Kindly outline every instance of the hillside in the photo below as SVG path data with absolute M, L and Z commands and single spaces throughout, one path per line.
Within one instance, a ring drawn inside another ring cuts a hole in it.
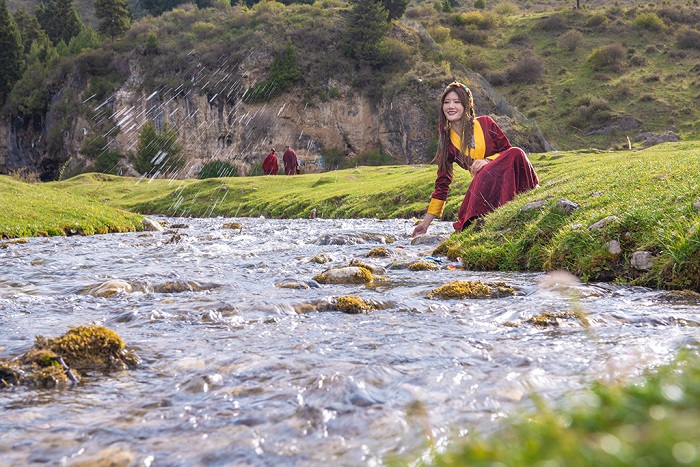
M 650 2 L 583 2 L 580 11 L 573 8 L 576 2 L 492 2 L 483 11 L 461 4 L 449 12 L 430 3 L 412 3 L 382 42 L 382 57 L 374 63 L 364 63 L 348 55 L 346 30 L 350 7 L 340 0 L 326 0 L 309 5 L 263 2 L 249 8 L 240 6 L 199 9 L 190 3 L 158 17 L 140 18 L 121 39 L 89 45 L 78 53 L 67 53 L 25 73 L 5 108 L 5 130 L 0 138 L 0 172 L 36 172 L 44 181 L 89 170 L 129 174 L 141 129 L 148 120 L 174 128 L 188 163 L 180 176 L 193 176 L 205 162 L 220 158 L 240 167 L 239 173 L 250 173 L 270 146 L 292 142 L 310 163 L 333 154 L 347 157 L 380 152 L 396 163 L 428 162 L 433 158 L 436 97 L 444 85 L 457 76 L 474 88 L 477 113 L 511 116 L 501 120 L 513 142 L 534 153 L 551 148 L 562 150 L 586 148 L 618 149 L 642 147 L 664 141 L 697 139 L 700 122 L 697 100 L 700 93 L 700 11 L 684 1 Z M 255 88 L 275 80 L 273 63 L 285 55 L 288 45 L 292 49 L 294 77 L 282 87 Z M 253 89 L 265 94 L 251 99 Z

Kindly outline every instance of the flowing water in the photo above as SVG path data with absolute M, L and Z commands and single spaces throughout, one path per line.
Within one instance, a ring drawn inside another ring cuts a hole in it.
M 700 308 L 692 296 L 684 299 L 664 292 L 612 284 L 554 284 L 558 279 L 539 273 L 474 272 L 449 268 L 446 257 L 437 272 L 387 268 L 385 280 L 373 285 L 315 285 L 311 278 L 331 266 L 344 266 L 356 258 L 384 267 L 429 256 L 436 243 L 412 245 L 408 220 L 292 220 L 238 219 L 243 229 L 223 228 L 231 219 L 159 219 L 171 225 L 171 231 L 35 239 L 0 250 L 0 358 L 11 358 L 29 350 L 36 334 L 55 338 L 76 325 L 99 324 L 115 330 L 143 360 L 138 369 L 102 375 L 87 374 L 78 385 L 55 389 L 12 387 L 0 390 L 0 465 L 88 465 L 109 460 L 118 465 L 380 465 L 395 456 L 407 461 L 419 458 L 429 445 L 441 449 L 472 434 L 493 432 L 508 415 L 531 406 L 528 396 L 534 392 L 556 406 L 597 380 L 634 379 L 647 369 L 670 360 L 679 348 L 697 339 Z M 425 298 L 430 289 L 457 279 L 507 282 L 517 290 L 516 296 L 496 299 L 442 300 Z M 535 327 L 525 319 L 547 311 L 557 313 L 575 309 L 584 310 L 591 327 L 586 328 L 574 319 L 563 319 L 558 327 Z M 334 298 L 354 294 L 379 306 L 368 314 L 346 314 L 332 309 Z M 117 280 L 129 283 L 134 290 L 104 297 L 87 294 L 83 290 Z M 366 258 L 368 251 L 381 245 L 388 249 L 390 257 Z M 436 223 L 430 233 L 448 235 L 451 224 Z M 309 261 L 321 252 L 332 260 L 325 264 Z M 309 288 L 278 287 L 285 283 L 312 284 Z

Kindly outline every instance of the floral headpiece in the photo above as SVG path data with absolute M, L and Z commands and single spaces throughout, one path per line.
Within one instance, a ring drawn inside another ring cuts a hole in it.
M 456 80 L 451 83 L 444 88 L 443 94 L 447 93 L 451 88 L 458 87 L 465 91 L 466 94 L 471 104 L 472 102 L 473 104 L 473 99 L 472 94 L 469 88 L 464 84 Z

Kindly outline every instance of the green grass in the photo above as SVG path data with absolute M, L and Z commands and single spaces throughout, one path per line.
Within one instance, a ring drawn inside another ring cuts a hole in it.
M 536 401 L 536 410 L 511 416 L 505 427 L 487 437 L 472 434 L 466 442 L 437 457 L 430 465 L 439 466 L 518 466 L 551 465 L 575 467 L 632 466 L 681 466 L 698 465 L 700 460 L 700 360 L 697 353 L 684 351 L 675 361 L 647 375 L 641 383 L 607 384 L 596 383 L 588 393 L 578 397 L 578 402 L 561 409 L 552 409 L 541 401 Z
M 25 183 L 6 176 L 0 176 L 0 198 L 2 206 L 0 210 L 0 236 L 12 238 L 31 236 L 48 236 L 82 234 L 86 235 L 104 233 L 135 231 L 142 228 L 141 220 L 143 216 L 112 207 L 47 185 Z
M 481 231 L 470 228 L 450 238 L 435 252 L 453 258 L 460 256 L 471 270 L 567 270 L 585 280 L 619 281 L 660 288 L 700 290 L 700 211 L 694 206 L 700 199 L 700 144 L 692 142 L 663 144 L 641 151 L 544 153 L 530 156 L 540 178 L 540 188 L 525 193 L 488 216 Z M 7 236 L 60 234 L 80 222 L 85 233 L 133 229 L 132 218 L 111 209 L 110 214 L 126 216 L 116 224 L 82 214 L 107 206 L 139 213 L 191 217 L 240 217 L 303 218 L 315 216 L 325 218 L 399 218 L 423 217 L 435 181 L 435 166 L 402 166 L 362 167 L 317 174 L 221 178 L 194 180 L 137 179 L 98 174 L 84 174 L 65 181 L 41 185 L 28 185 L 5 178 L 4 190 L 15 195 L 11 211 L 3 212 L 0 226 Z M 452 221 L 471 177 L 459 169 L 442 219 Z M 629 265 L 634 251 L 649 251 L 654 257 L 653 269 L 639 272 Z M 555 209 L 559 199 L 569 199 L 580 207 L 568 215 Z M 61 208 L 50 224 L 33 219 L 36 212 L 47 218 L 53 203 Z M 536 211 L 520 212 L 525 203 L 542 199 L 546 203 Z M 590 225 L 612 215 L 616 219 L 601 230 L 589 230 Z M 622 252 L 612 254 L 608 246 L 613 241 L 619 242 Z M 69 210 L 67 200 L 75 200 L 75 210 Z M 28 196 L 19 196 L 20 186 L 26 189 Z

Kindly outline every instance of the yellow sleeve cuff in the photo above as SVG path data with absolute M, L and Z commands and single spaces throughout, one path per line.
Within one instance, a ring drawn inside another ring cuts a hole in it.
M 484 158 L 488 160 L 493 160 L 500 156 L 500 153 L 497 153 L 490 155 Z
M 438 199 L 432 198 L 427 211 L 428 213 L 438 217 L 442 216 L 444 208 L 445 202 L 444 200 L 440 200 Z

